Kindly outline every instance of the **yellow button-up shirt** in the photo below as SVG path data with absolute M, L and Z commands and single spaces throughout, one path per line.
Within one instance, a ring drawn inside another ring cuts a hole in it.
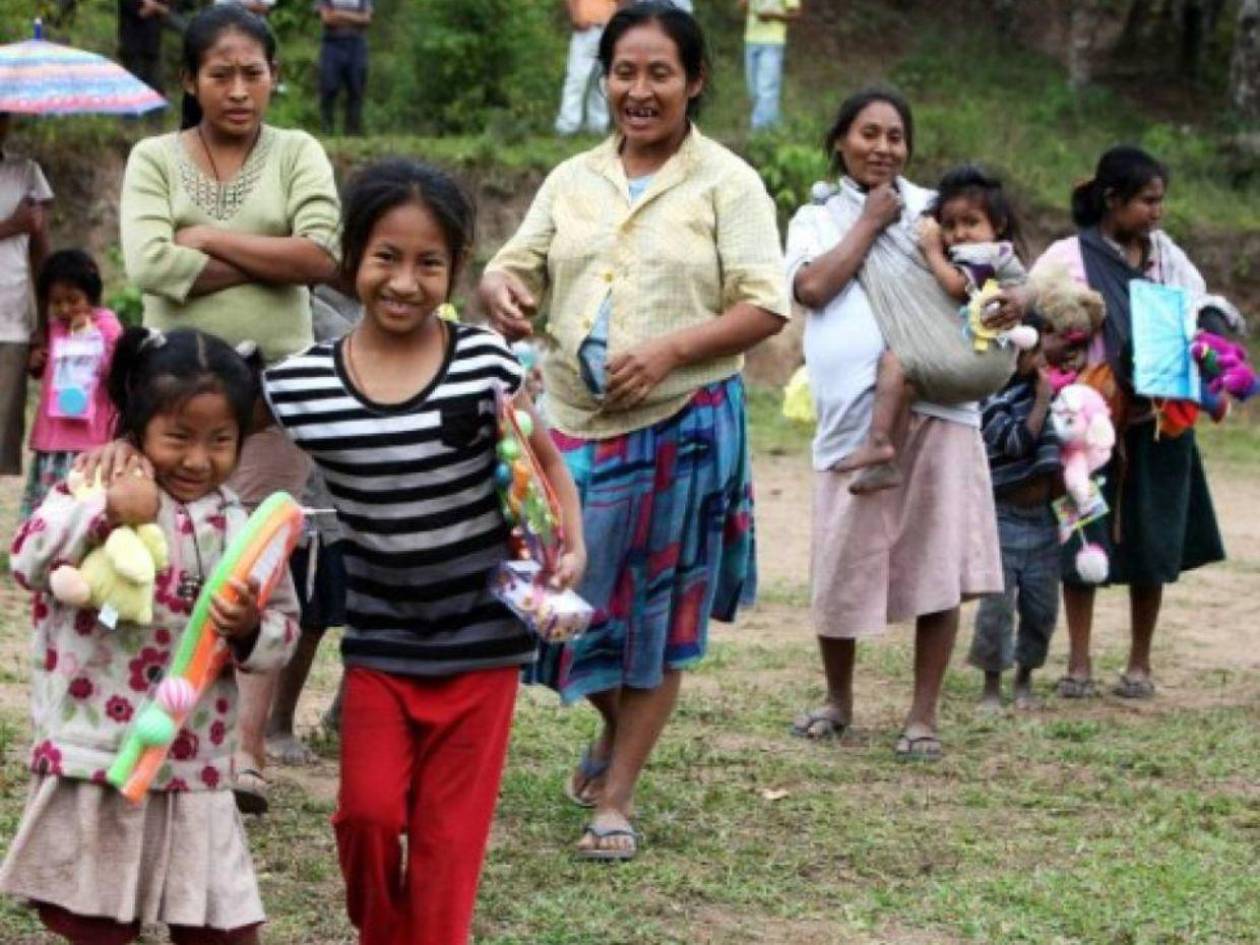
M 543 362 L 549 421 L 562 432 L 587 438 L 608 438 L 650 426 L 680 411 L 697 389 L 739 372 L 743 355 L 722 357 L 674 370 L 640 403 L 626 410 L 605 410 L 581 379 L 577 351 L 591 331 L 605 297 L 611 300 L 608 353 L 610 359 L 647 341 L 719 316 L 738 302 L 749 303 L 786 318 L 790 310 L 774 205 L 757 173 L 737 156 L 692 127 L 678 151 L 657 171 L 645 192 L 632 204 L 616 137 L 559 165 L 548 175 L 517 232 L 490 262 L 486 271 L 507 271 L 521 279 L 540 302 L 544 330 L 557 347 Z

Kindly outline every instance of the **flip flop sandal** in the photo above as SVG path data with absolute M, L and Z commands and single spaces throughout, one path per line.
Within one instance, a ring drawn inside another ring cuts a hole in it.
M 628 837 L 631 841 L 630 846 L 622 848 L 602 849 L 598 846 L 577 849 L 578 859 L 597 861 L 629 861 L 635 857 L 640 836 L 634 829 L 616 828 L 602 828 L 593 823 L 584 826 L 583 837 L 590 836 L 594 837 L 597 843 L 611 838 Z
M 243 814 L 264 815 L 270 807 L 267 797 L 268 782 L 256 768 L 248 767 L 238 770 L 232 788 L 238 810 Z
M 1112 694 L 1118 697 L 1133 700 L 1142 700 L 1154 698 L 1155 690 L 1155 685 L 1149 677 L 1132 677 L 1122 674 L 1118 682 L 1112 689 Z
M 596 807 L 596 800 L 584 797 L 581 791 L 576 788 L 574 783 L 576 776 L 581 776 L 584 780 L 584 786 L 588 785 L 594 780 L 602 776 L 609 770 L 611 758 L 596 759 L 593 754 L 594 742 L 586 747 L 574 773 L 565 784 L 564 793 L 571 802 L 580 807 L 590 809 Z
M 926 762 L 937 762 L 944 756 L 940 740 L 936 735 L 926 735 L 912 737 L 904 733 L 899 738 L 895 747 L 895 757 L 901 761 Z
M 1065 699 L 1080 699 L 1093 698 L 1098 695 L 1097 688 L 1092 678 L 1082 678 L 1065 675 L 1056 682 L 1056 692 L 1059 697 Z
M 823 708 L 807 712 L 793 721 L 789 730 L 792 736 L 813 740 L 837 739 L 843 736 L 849 725 L 836 717 L 835 709 Z

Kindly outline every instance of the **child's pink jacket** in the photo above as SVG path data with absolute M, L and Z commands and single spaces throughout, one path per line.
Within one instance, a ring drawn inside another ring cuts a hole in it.
M 48 575 L 61 564 L 76 564 L 109 534 L 103 494 L 78 502 L 62 483 L 55 487 L 32 517 L 22 525 L 12 544 L 11 566 L 16 582 L 33 591 L 32 706 L 34 739 L 29 764 L 35 772 L 93 781 L 102 780 L 138 708 L 168 663 L 193 606 L 177 593 L 182 576 L 199 574 L 209 575 L 231 537 L 245 524 L 247 514 L 238 497 L 223 487 L 186 506 L 161 492 L 158 521 L 170 549 L 170 565 L 157 575 L 152 626 L 120 622 L 114 630 L 100 625 L 95 610 L 78 610 L 56 601 L 48 591 Z M 257 638 L 234 648 L 235 660 L 198 702 L 153 783 L 153 790 L 223 790 L 229 785 L 236 728 L 237 671 L 272 671 L 286 664 L 297 638 L 296 599 L 287 574 L 264 610 Z
M 56 418 L 50 415 L 52 392 L 52 355 L 55 345 L 70 336 L 67 327 L 56 319 L 50 320 L 48 344 L 49 360 L 44 369 L 39 403 L 30 437 L 30 448 L 37 452 L 83 452 L 106 443 L 112 438 L 115 413 L 106 389 L 106 381 L 113 354 L 123 328 L 113 312 L 105 308 L 95 308 L 92 316 L 95 329 L 100 332 L 104 345 L 104 352 L 93 399 L 93 416 L 88 420 Z

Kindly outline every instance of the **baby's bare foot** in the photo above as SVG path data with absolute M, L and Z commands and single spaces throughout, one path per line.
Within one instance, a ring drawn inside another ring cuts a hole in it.
M 897 455 L 893 446 L 886 440 L 882 442 L 877 440 L 863 445 L 844 458 L 834 467 L 836 471 L 843 472 L 884 464 L 891 464 Z
M 892 462 L 883 462 L 878 464 L 865 467 L 849 486 L 849 491 L 856 495 L 864 495 L 896 487 L 902 483 L 903 477 L 898 467 Z

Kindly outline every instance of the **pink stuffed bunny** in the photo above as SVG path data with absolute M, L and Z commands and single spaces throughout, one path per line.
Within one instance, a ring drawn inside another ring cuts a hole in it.
M 1106 464 L 1110 457 L 1115 443 L 1115 433 L 1106 401 L 1098 391 L 1087 385 L 1074 383 L 1063 387 L 1051 405 L 1051 418 L 1054 430 L 1060 441 L 1060 451 L 1065 488 L 1078 509 L 1084 510 L 1090 504 L 1094 489 L 1090 474 Z M 1107 554 L 1101 545 L 1086 541 L 1082 532 L 1082 546 L 1075 558 L 1076 572 L 1085 583 L 1097 584 L 1106 580 L 1109 569 Z
M 1051 405 L 1051 416 L 1054 430 L 1060 441 L 1064 483 L 1067 490 L 1079 507 L 1086 507 L 1092 493 L 1091 473 L 1107 463 L 1115 443 L 1115 432 L 1110 419 L 1110 411 L 1102 395 L 1092 387 L 1082 384 L 1070 384 L 1062 389 Z

